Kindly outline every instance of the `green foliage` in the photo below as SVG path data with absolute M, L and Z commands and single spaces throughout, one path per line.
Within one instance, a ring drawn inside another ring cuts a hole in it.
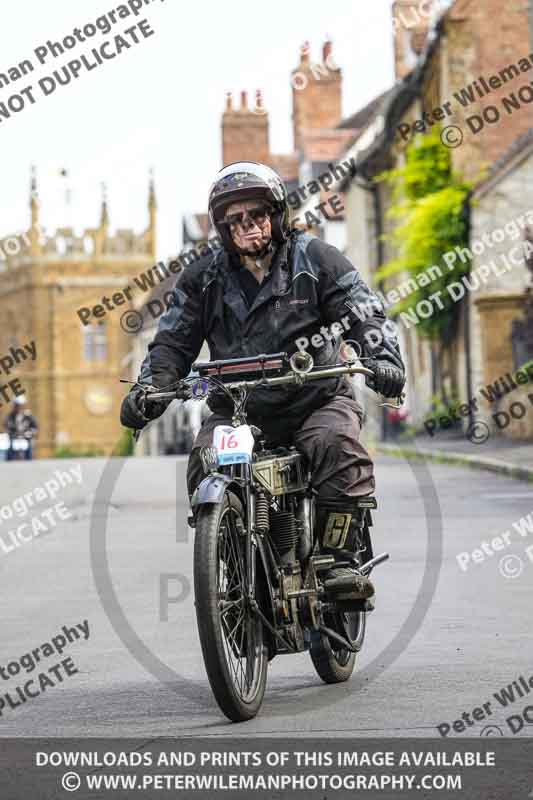
M 462 404 L 461 400 L 454 396 L 450 397 L 449 401 L 446 404 L 441 397 L 441 395 L 432 395 L 430 409 L 426 413 L 424 422 L 431 420 L 436 420 L 443 417 L 452 417 L 452 419 L 450 427 L 459 427 L 461 422 L 453 418 L 453 414 L 457 414 L 459 408 Z
M 424 136 L 417 136 L 407 151 L 406 165 L 382 174 L 378 180 L 384 180 L 392 184 L 394 200 L 400 204 L 405 200 L 415 201 L 449 186 L 451 175 L 451 167 L 450 150 L 443 145 L 437 132 Z
M 65 445 L 56 449 L 54 453 L 53 457 L 58 458 L 76 458 L 99 457 L 107 455 L 105 450 L 95 447 L 90 446 L 86 447 L 80 446 L 77 447 Z M 133 431 L 129 429 L 124 428 L 120 437 L 112 453 L 113 456 L 122 457 L 127 457 L 133 455 L 134 447 Z
M 55 458 L 77 458 L 100 457 L 105 455 L 105 451 L 100 449 L 91 447 L 85 448 L 78 448 L 67 446 L 63 446 L 55 449 L 53 456 Z
M 429 300 L 435 311 L 428 319 L 421 319 L 417 326 L 421 334 L 431 339 L 452 338 L 458 306 L 447 293 L 447 286 L 469 272 L 471 263 L 457 259 L 452 272 L 443 260 L 443 255 L 457 247 L 468 247 L 468 234 L 465 207 L 471 187 L 464 183 L 452 172 L 450 152 L 441 142 L 438 131 L 430 135 L 418 137 L 408 149 L 405 166 L 382 174 L 378 180 L 390 184 L 394 203 L 388 215 L 400 222 L 390 238 L 398 253 L 398 257 L 382 266 L 377 273 L 378 281 L 406 273 L 405 279 L 414 278 L 418 287 L 396 305 L 397 313 L 413 310 L 416 314 L 416 306 L 422 300 Z M 430 281 L 420 275 L 432 266 L 438 267 Z M 429 298 L 440 291 L 441 310 L 437 301 Z
M 525 362 L 518 368 L 517 372 L 522 371 L 524 370 L 529 371 L 533 369 L 533 359 L 532 359 Z M 516 377 L 516 372 L 515 375 Z
M 97 447 L 89 446 L 73 446 L 65 445 L 54 450 L 53 458 L 77 458 L 100 457 L 104 456 L 108 454 L 105 450 Z M 134 447 L 133 431 L 124 428 L 120 437 L 112 453 L 113 456 L 126 457 L 133 455 Z
M 133 431 L 124 427 L 121 437 L 118 442 L 113 451 L 113 456 L 125 457 L 132 456 L 134 452 L 134 446 Z

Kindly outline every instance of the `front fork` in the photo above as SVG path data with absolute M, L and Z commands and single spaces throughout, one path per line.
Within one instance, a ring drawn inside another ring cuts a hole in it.
M 255 601 L 256 567 L 255 519 L 256 498 L 252 485 L 252 464 L 244 464 L 242 469 L 244 474 L 244 496 L 246 511 L 246 559 L 247 581 L 247 590 L 248 600 L 252 607 Z

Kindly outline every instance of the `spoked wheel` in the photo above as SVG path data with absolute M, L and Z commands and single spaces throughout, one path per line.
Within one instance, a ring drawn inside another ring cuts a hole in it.
M 198 626 L 204 661 L 212 691 L 222 711 L 232 721 L 245 721 L 255 716 L 259 710 L 265 691 L 268 659 L 263 637 L 262 621 L 252 611 L 248 602 L 246 584 L 245 538 L 238 529 L 245 530 L 245 518 L 242 504 L 234 494 L 228 492 L 223 504 L 207 504 L 200 509 L 196 522 L 194 562 L 195 601 Z
M 355 664 L 357 653 L 347 649 L 324 634 L 320 633 L 316 635 L 311 645 L 310 653 L 313 664 L 320 678 L 326 683 L 337 683 L 346 681 L 351 677 Z M 326 625 L 350 641 L 353 646 L 358 649 L 362 646 L 366 627 L 366 614 L 362 612 L 350 612 L 340 611 L 326 617 Z

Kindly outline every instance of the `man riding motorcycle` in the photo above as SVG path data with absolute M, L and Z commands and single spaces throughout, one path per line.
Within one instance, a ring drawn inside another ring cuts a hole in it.
M 20 395 L 15 398 L 13 408 L 5 420 L 5 428 L 8 434 L 10 443 L 7 455 L 7 460 L 14 460 L 18 458 L 21 452 L 25 460 L 31 460 L 33 456 L 33 441 L 38 432 L 38 425 L 36 420 L 27 405 L 26 399 L 25 395 Z M 24 447 L 17 447 L 17 443 L 24 445 Z
M 357 270 L 336 248 L 311 235 L 290 229 L 287 193 L 281 178 L 270 168 L 254 162 L 236 162 L 220 170 L 209 193 L 209 217 L 224 246 L 187 267 L 176 282 L 173 303 L 161 318 L 138 379 L 165 391 L 187 376 L 206 339 L 212 359 L 229 359 L 266 353 L 293 352 L 305 346 L 318 366 L 338 364 L 341 337 L 357 342 L 366 365 L 375 375 L 367 384 L 386 397 L 399 397 L 405 384 L 404 366 L 396 339 L 391 337 L 381 302 L 362 280 Z M 362 518 L 357 510 L 357 498 L 374 493 L 373 460 L 359 441 L 363 413 L 349 378 L 327 378 L 301 386 L 284 386 L 254 390 L 247 405 L 248 421 L 261 429 L 269 443 L 294 444 L 307 458 L 317 496 L 317 530 L 322 551 L 342 562 L 357 549 Z M 213 413 L 204 423 L 190 455 L 187 477 L 190 496 L 204 475 L 199 449 L 211 445 L 215 426 L 231 424 L 231 408 L 223 395 L 213 391 L 208 400 Z M 345 566 L 332 567 L 328 582 L 343 600 L 366 601 L 375 593 L 371 581 Z M 121 423 L 137 430 L 161 414 L 169 403 L 145 404 L 143 389 L 135 386 L 122 402 Z

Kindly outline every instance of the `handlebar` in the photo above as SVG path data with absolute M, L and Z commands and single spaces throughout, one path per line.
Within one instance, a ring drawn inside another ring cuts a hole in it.
M 288 361 L 291 370 L 286 374 L 267 377 L 266 370 L 278 371 L 281 365 L 287 362 L 286 354 L 262 355 L 253 358 L 236 359 L 221 361 L 198 363 L 193 366 L 208 373 L 193 380 L 218 383 L 223 390 L 231 395 L 232 389 L 236 394 L 261 386 L 302 385 L 311 381 L 347 375 L 364 375 L 371 378 L 375 374 L 369 369 L 350 360 L 341 365 L 336 365 L 318 369 L 314 368 L 313 359 L 309 354 L 297 351 Z M 154 402 L 164 399 L 185 399 L 183 389 L 190 384 L 190 379 L 183 380 L 171 391 L 159 391 L 151 385 L 136 384 L 145 391 L 145 402 Z M 260 378 L 244 379 L 220 384 L 217 377 L 228 368 L 232 370 L 238 366 L 248 365 L 252 367 L 259 363 L 263 372 Z M 399 409 L 404 401 L 406 395 L 402 394 L 394 403 L 383 402 L 378 405 Z M 140 429 L 134 433 L 135 441 L 139 439 Z M 209 375 L 211 369 L 215 372 L 213 376 Z
M 363 375 L 373 378 L 374 372 L 357 362 L 358 357 L 350 347 L 351 352 L 342 363 L 322 368 L 315 368 L 312 356 L 306 352 L 296 351 L 289 359 L 286 353 L 262 354 L 257 356 L 207 362 L 198 362 L 193 366 L 200 372 L 200 376 L 194 380 L 211 383 L 223 390 L 238 403 L 245 402 L 243 394 L 258 387 L 290 385 L 302 385 L 310 381 L 339 377 L 345 375 Z M 154 402 L 165 399 L 185 399 L 191 396 L 190 388 L 185 396 L 183 389 L 190 384 L 191 379 L 185 379 L 170 391 L 159 391 L 151 385 L 140 385 L 145 391 L 145 402 Z M 233 381 L 220 381 L 223 376 L 227 377 L 238 369 L 255 373 L 253 378 L 243 378 Z M 396 400 L 396 404 L 383 402 L 379 405 L 399 409 L 406 398 L 403 392 Z M 289 371 L 283 374 L 278 373 L 288 363 Z M 198 396 L 206 397 L 207 391 Z M 267 371 L 275 374 L 268 377 Z M 241 400 L 236 400 L 240 392 Z M 258 367 L 261 374 L 257 377 Z
M 364 367 L 353 364 L 344 364 L 304 373 L 293 371 L 285 375 L 268 378 L 268 377 L 250 380 L 241 380 L 223 384 L 227 390 L 236 390 L 251 389 L 261 386 L 300 385 L 310 381 L 345 375 L 355 375 L 359 374 L 372 377 L 374 372 Z M 151 391 L 148 386 L 146 401 L 154 401 L 167 398 L 176 397 L 178 389 L 168 392 Z

